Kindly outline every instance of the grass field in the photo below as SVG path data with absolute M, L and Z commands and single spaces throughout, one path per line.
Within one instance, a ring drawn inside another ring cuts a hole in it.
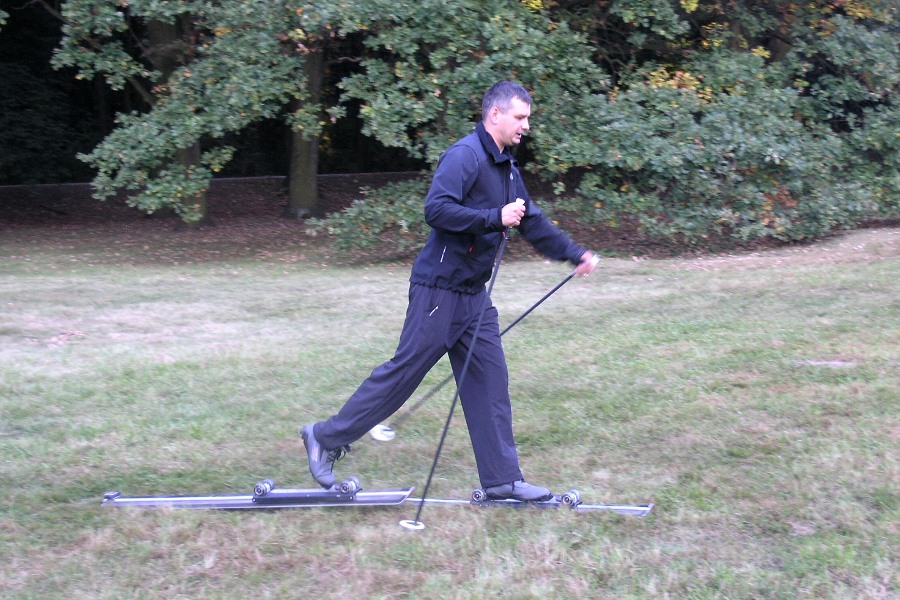
M 311 485 L 297 433 L 301 425 L 327 417 L 394 348 L 406 305 L 407 265 L 337 266 L 256 252 L 206 250 L 202 258 L 170 244 L 162 254 L 137 244 L 115 246 L 107 238 L 61 233 L 46 240 L 11 236 L 0 242 L 0 596 L 7 598 L 447 598 L 514 597 L 659 598 L 895 598 L 900 596 L 900 467 L 900 229 L 854 231 L 810 246 L 734 255 L 662 260 L 609 259 L 589 278 L 571 281 L 505 338 L 520 453 L 527 478 L 562 492 L 576 486 L 588 502 L 656 503 L 648 519 L 554 511 L 427 507 L 421 517 L 427 529 L 411 533 L 397 524 L 415 515 L 414 506 L 371 509 L 312 509 L 247 513 L 103 508 L 99 502 L 109 489 L 128 495 L 241 494 L 265 476 L 289 486 Z M 391 444 L 362 439 L 338 466 L 338 476 L 356 474 L 368 488 L 424 485 L 453 392 L 450 385 L 407 421 Z M 568 274 L 567 266 L 521 260 L 503 265 L 493 296 L 505 323 L 512 320 Z M 433 497 L 467 497 L 478 482 L 463 419 L 458 411 L 432 486 Z M 442 361 L 421 387 L 424 393 L 450 371 Z

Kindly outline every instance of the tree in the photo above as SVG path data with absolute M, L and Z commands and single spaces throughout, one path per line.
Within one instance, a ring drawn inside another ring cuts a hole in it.
M 129 203 L 149 212 L 170 206 L 188 222 L 201 221 L 206 215 L 205 196 L 212 176 L 231 159 L 234 149 L 222 143 L 223 138 L 253 122 L 277 116 L 291 100 L 297 103 L 288 121 L 308 138 L 317 136 L 319 107 L 307 101 L 311 91 L 306 87 L 305 56 L 295 48 L 300 28 L 293 27 L 302 11 L 282 2 L 248 3 L 233 1 L 211 3 L 206 1 L 166 2 L 106 0 L 100 1 L 76 0 L 63 4 L 64 39 L 54 60 L 55 65 L 76 67 L 82 79 L 102 75 L 115 90 L 130 84 L 145 99 L 148 111 L 119 115 L 116 129 L 84 160 L 97 169 L 95 198 L 106 199 L 123 189 L 131 193 Z
M 485 81 L 517 74 L 521 64 L 533 64 L 542 72 L 524 78 L 541 84 L 549 97 L 588 85 L 588 89 L 602 85 L 602 75 L 593 68 L 585 51 L 569 56 L 567 45 L 576 39 L 562 26 L 543 19 L 516 1 L 502 3 L 509 15 L 498 17 L 495 9 L 474 1 L 451 3 L 429 1 L 407 5 L 375 0 L 352 2 L 257 3 L 188 1 L 180 3 L 110 0 L 100 2 L 77 0 L 63 5 L 64 38 L 54 64 L 78 68 L 80 78 L 102 75 L 113 88 L 134 87 L 146 101 L 147 111 L 119 115 L 116 129 L 85 159 L 97 170 L 95 197 L 107 198 L 122 190 L 129 191 L 131 204 L 148 211 L 172 206 L 186 221 L 199 221 L 205 216 L 205 194 L 213 174 L 232 158 L 234 149 L 221 141 L 224 136 L 292 107 L 288 118 L 293 134 L 289 215 L 304 216 L 314 211 L 318 136 L 328 115 L 321 104 L 324 67 L 338 40 L 360 30 L 377 40 L 366 45 L 374 56 L 408 34 L 428 45 L 435 64 L 425 70 L 431 79 L 420 81 L 417 68 L 386 78 L 385 61 L 377 56 L 364 63 L 365 77 L 350 76 L 344 83 L 345 99 L 351 101 L 383 85 L 398 86 L 398 90 L 378 89 L 376 102 L 366 102 L 361 112 L 368 131 L 389 145 L 402 147 L 433 162 L 447 136 L 458 136 L 472 117 Z M 400 143 L 384 125 L 392 111 L 431 111 L 413 118 L 406 128 L 419 128 L 415 145 Z M 547 55 L 565 62 L 560 69 L 547 69 L 538 62 Z M 401 97 L 424 93 L 415 107 Z M 329 111 L 332 119 L 342 118 L 345 109 L 334 107 Z M 401 55 L 402 61 L 412 68 L 417 57 Z M 538 48 L 520 42 L 525 38 L 542 41 Z M 447 22 L 433 20 L 434 14 L 446 14 Z M 469 32 L 484 28 L 481 34 L 470 37 Z
M 608 77 L 591 62 L 590 49 L 583 37 L 570 31 L 565 23 L 556 21 L 533 9 L 535 2 L 510 1 L 487 3 L 477 0 L 430 0 L 399 4 L 383 0 L 365 2 L 368 12 L 359 14 L 371 35 L 364 40 L 371 53 L 361 64 L 363 70 L 342 80 L 343 98 L 361 101 L 366 131 L 388 146 L 402 148 L 434 165 L 449 143 L 469 133 L 480 110 L 481 98 L 487 86 L 501 79 L 515 79 L 533 91 L 536 99 L 534 150 L 539 157 L 555 151 L 544 143 L 546 129 L 565 130 L 567 116 L 581 110 L 584 101 L 607 86 Z
M 292 104 L 293 114 L 303 114 L 306 122 L 301 121 L 291 128 L 291 152 L 288 182 L 289 202 L 284 216 L 303 218 L 317 214 L 317 180 L 319 160 L 320 133 L 325 115 L 322 105 L 328 55 L 335 47 L 334 40 L 338 35 L 331 23 L 332 16 L 329 10 L 343 10 L 341 5 L 326 5 L 318 6 L 311 4 L 296 9 L 296 27 L 288 34 L 282 34 L 282 39 L 294 44 L 296 50 L 303 58 L 304 99 L 295 98 Z M 304 102 L 308 107 L 304 112 Z

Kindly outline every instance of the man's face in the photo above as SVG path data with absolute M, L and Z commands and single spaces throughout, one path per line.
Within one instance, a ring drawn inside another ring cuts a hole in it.
M 491 134 L 495 141 L 501 149 L 520 144 L 523 135 L 530 129 L 528 120 L 531 113 L 531 106 L 518 98 L 513 98 L 509 108 L 506 112 L 502 112 L 497 108 L 492 109 L 491 118 Z

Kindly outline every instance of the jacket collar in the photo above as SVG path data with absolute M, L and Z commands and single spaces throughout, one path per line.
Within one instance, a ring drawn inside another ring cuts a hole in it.
M 500 163 L 508 161 L 516 162 L 507 147 L 501 152 L 491 135 L 487 132 L 483 122 L 479 122 L 475 130 L 483 146 L 489 155 L 493 157 L 495 163 Z

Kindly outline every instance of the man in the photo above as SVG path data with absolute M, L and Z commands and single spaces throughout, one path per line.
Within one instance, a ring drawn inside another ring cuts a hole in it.
M 432 228 L 429 239 L 414 263 L 410 279 L 409 304 L 397 351 L 390 360 L 374 370 L 336 415 L 301 430 L 312 476 L 323 488 L 331 488 L 336 482 L 332 466 L 354 442 L 401 407 L 444 353 L 448 354 L 457 383 L 482 487 L 489 497 L 536 501 L 552 498 L 551 490 L 525 482 L 520 467 L 513 432 L 507 367 L 501 342 L 498 313 L 487 294 L 485 283 L 490 279 L 498 249 L 509 227 L 516 227 L 534 247 L 550 259 L 572 261 L 579 275 L 591 274 L 596 263 L 593 254 L 570 240 L 530 200 L 510 150 L 529 129 L 532 99 L 524 87 L 504 80 L 487 91 L 482 102 L 482 119 L 475 131 L 452 146 L 440 159 L 425 205 L 425 220 Z M 464 379 L 460 381 L 461 370 L 471 346 L 475 346 Z M 480 316 L 482 320 L 477 339 L 473 336 Z

